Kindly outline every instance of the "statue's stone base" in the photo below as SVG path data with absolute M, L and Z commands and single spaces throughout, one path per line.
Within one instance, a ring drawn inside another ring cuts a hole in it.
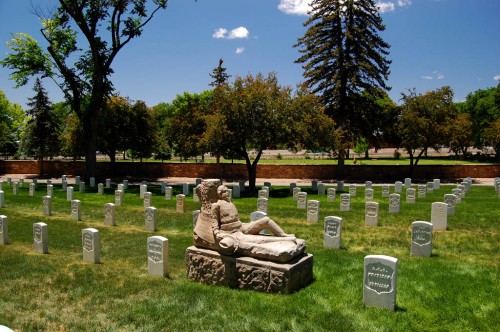
M 303 254 L 286 263 L 279 263 L 261 260 L 249 257 L 228 256 L 222 255 L 215 251 L 192 246 L 186 249 L 187 278 L 209 285 L 220 285 L 234 288 L 254 290 L 263 292 L 274 293 L 284 293 L 286 294 L 295 292 L 311 283 L 313 278 L 313 255 L 309 254 Z

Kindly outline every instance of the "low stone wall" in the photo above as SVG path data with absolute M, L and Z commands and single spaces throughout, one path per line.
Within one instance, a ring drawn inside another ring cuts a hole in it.
M 245 164 L 232 164 L 226 163 L 218 165 L 213 163 L 155 163 L 119 162 L 112 168 L 110 162 L 98 162 L 97 166 L 99 178 L 115 178 L 120 179 L 126 177 L 135 178 L 152 179 L 164 177 L 219 178 L 230 180 L 247 179 L 247 169 Z M 308 179 L 315 179 L 323 181 L 334 180 L 363 181 L 367 180 L 383 182 L 401 181 L 406 177 L 410 177 L 410 166 L 354 165 L 346 165 L 341 173 L 337 165 L 278 165 L 262 164 L 257 167 L 257 178 Z M 431 179 L 438 178 L 444 181 L 451 181 L 467 177 L 478 178 L 492 178 L 500 176 L 500 164 L 479 165 L 475 164 L 468 165 L 421 165 L 416 167 L 412 179 Z M 45 175 L 49 177 L 59 177 L 64 174 L 69 175 L 83 175 L 85 171 L 85 162 L 57 161 L 44 162 Z M 39 174 L 40 166 L 37 161 L 12 161 L 0 161 L 0 174 Z

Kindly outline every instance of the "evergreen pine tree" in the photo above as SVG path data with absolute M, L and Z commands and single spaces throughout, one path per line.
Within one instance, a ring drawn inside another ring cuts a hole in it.
M 209 74 L 213 79 L 213 81 L 208 85 L 215 87 L 221 86 L 222 84 L 227 83 L 228 80 L 230 76 L 226 72 L 226 68 L 222 67 L 223 62 L 222 58 L 220 58 L 218 67 L 214 68 L 211 74 Z
M 363 126 L 363 113 L 356 109 L 356 101 L 364 90 L 376 87 L 386 90 L 390 89 L 385 82 L 388 78 L 390 61 L 385 58 L 388 54 L 389 45 L 380 38 L 377 32 L 386 30 L 373 0 L 312 0 L 309 19 L 303 25 L 308 28 L 304 36 L 299 38 L 296 46 L 302 55 L 295 62 L 303 64 L 305 84 L 314 93 L 319 94 L 326 109 L 326 113 L 333 118 L 338 126 L 350 132 L 357 131 L 359 127 Z
M 52 109 L 51 104 L 46 91 L 41 83 L 40 79 L 37 79 L 34 86 L 35 96 L 29 99 L 29 103 L 27 104 L 30 108 L 27 112 L 31 118 L 28 122 L 25 134 L 22 141 L 22 148 L 26 154 L 37 158 L 40 162 L 40 174 L 43 174 L 43 160 L 48 157 L 52 157 L 58 154 L 60 145 L 59 136 L 60 126 Z

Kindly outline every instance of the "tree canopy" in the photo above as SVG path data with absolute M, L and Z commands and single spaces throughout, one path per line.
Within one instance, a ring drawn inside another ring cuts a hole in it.
M 122 1 L 109 1 L 95 0 L 87 1 L 59 0 L 59 7 L 49 15 L 44 15 L 41 10 L 36 10 L 42 21 L 41 31 L 47 45 L 45 52 L 34 38 L 26 34 L 16 34 L 8 45 L 12 51 L 0 64 L 15 71 L 11 77 L 18 86 L 25 85 L 32 76 L 49 77 L 61 88 L 72 108 L 79 118 L 82 125 L 85 147 L 86 172 L 88 177 L 96 175 L 96 150 L 98 122 L 98 116 L 106 102 L 105 98 L 113 92 L 113 85 L 109 77 L 113 73 L 112 64 L 118 54 L 131 40 L 140 36 L 145 26 L 158 10 L 167 8 L 167 0 L 151 0 L 153 5 L 151 11 L 148 0 Z
M 319 94 L 326 108 L 326 112 L 347 133 L 360 132 L 367 123 L 363 117 L 363 110 L 359 111 L 357 101 L 362 92 L 376 87 L 385 90 L 389 89 L 385 82 L 388 78 L 390 61 L 385 58 L 388 54 L 389 45 L 377 34 L 385 29 L 374 0 L 312 0 L 310 15 L 304 25 L 307 29 L 304 36 L 298 39 L 296 46 L 302 55 L 295 62 L 303 64 L 305 83 L 310 89 L 312 93 Z M 339 163 L 343 160 L 341 153 Z M 353 137 L 347 138 L 353 141 Z

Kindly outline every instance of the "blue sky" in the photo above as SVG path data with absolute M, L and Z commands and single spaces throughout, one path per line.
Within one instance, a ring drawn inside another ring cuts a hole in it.
M 167 9 L 158 13 L 146 28 L 142 36 L 125 47 L 115 61 L 113 79 L 117 92 L 134 100 L 144 100 L 150 107 L 162 102 L 171 102 L 176 95 L 184 92 L 197 93 L 210 88 L 210 73 L 218 64 L 219 58 L 223 58 L 228 73 L 232 76 L 276 72 L 281 85 L 295 86 L 303 80 L 301 66 L 293 62 L 299 57 L 298 49 L 292 46 L 306 31 L 302 24 L 306 20 L 307 0 L 197 0 L 170 0 Z M 456 101 L 464 100 L 467 94 L 476 90 L 496 86 L 500 77 L 500 0 L 383 0 L 378 2 L 386 30 L 380 35 L 391 45 L 389 58 L 392 62 L 388 84 L 393 88 L 388 94 L 397 102 L 402 93 L 414 88 L 420 93 L 447 85 L 452 86 Z M 5 44 L 11 37 L 11 33 L 26 32 L 42 42 L 39 20 L 31 11 L 31 3 L 50 4 L 55 0 L 0 0 L 0 57 L 4 57 L 9 50 Z M 24 108 L 28 97 L 33 96 L 33 81 L 21 89 L 14 89 L 14 82 L 8 79 L 10 71 L 0 66 L 0 88 L 11 102 L 20 103 Z M 63 96 L 47 79 L 45 85 L 53 102 L 63 101 Z

